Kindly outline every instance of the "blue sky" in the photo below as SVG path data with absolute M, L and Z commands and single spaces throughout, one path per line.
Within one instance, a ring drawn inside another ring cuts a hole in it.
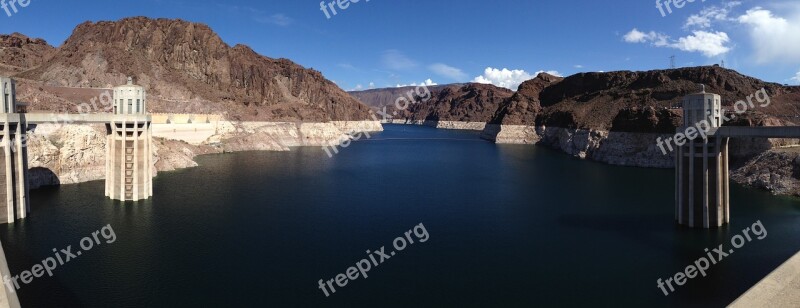
M 30 4 L 8 17 L 5 11 L 0 11 L 0 33 L 18 32 L 34 37 L 41 37 L 57 47 L 65 40 L 76 25 L 85 21 L 115 20 L 131 16 L 178 18 L 208 24 L 230 45 L 246 44 L 265 56 L 288 58 L 306 67 L 317 69 L 346 90 L 393 86 L 425 82 L 444 83 L 480 81 L 513 88 L 539 71 L 552 71 L 564 76 L 586 71 L 641 70 L 669 68 L 670 56 L 675 55 L 677 66 L 709 65 L 724 61 L 727 67 L 768 81 L 793 84 L 800 82 L 800 1 L 744 1 L 697 0 L 677 9 L 673 3 L 663 16 L 654 1 L 501 0 L 483 1 L 362 0 L 348 7 L 327 18 L 318 0 L 216 1 L 201 0 L 187 1 L 147 0 L 131 1 L 58 1 L 30 0 Z

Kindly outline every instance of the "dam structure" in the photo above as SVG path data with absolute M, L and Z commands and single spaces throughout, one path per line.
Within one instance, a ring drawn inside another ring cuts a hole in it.
M 0 160 L 0 222 L 12 223 L 16 220 L 25 218 L 30 212 L 29 197 L 27 143 L 27 131 L 38 124 L 52 123 L 89 124 L 105 124 L 107 134 L 105 184 L 105 195 L 113 200 L 128 201 L 136 201 L 148 199 L 153 195 L 152 180 L 153 175 L 152 138 L 152 117 L 146 113 L 146 92 L 143 87 L 133 84 L 132 78 L 128 78 L 127 84 L 113 88 L 113 113 L 67 114 L 24 113 L 24 104 L 17 103 L 14 79 L 0 77 L 0 87 L 3 92 L 0 97 L 0 143 L 2 160 Z
M 0 88 L 3 92 L 0 96 L 0 131 L 0 157 L 0 181 L 6 185 L 0 185 L 0 222 L 12 222 L 16 219 L 25 218 L 30 211 L 29 201 L 28 170 L 28 164 L 26 144 L 27 138 L 27 128 L 24 114 L 19 112 L 21 105 L 16 102 L 16 84 L 13 79 L 0 77 Z
M 678 224 L 696 228 L 703 228 L 707 229 L 718 228 L 730 223 L 731 214 L 730 207 L 730 183 L 729 146 L 730 138 L 800 138 L 800 127 L 794 126 L 764 127 L 747 127 L 723 126 L 723 109 L 720 95 L 703 92 L 686 96 L 683 100 L 683 126 L 677 129 L 679 134 L 689 135 L 691 130 L 695 131 L 696 138 L 688 138 L 684 144 L 677 146 L 675 158 L 675 218 Z M 699 131 L 706 131 L 705 135 Z
M 147 199 L 152 196 L 152 118 L 145 114 L 146 106 L 146 93 L 143 87 L 134 85 L 131 78 L 128 78 L 128 84 L 113 88 L 114 115 L 106 126 L 107 130 L 107 142 L 105 195 L 115 200 L 132 201 Z

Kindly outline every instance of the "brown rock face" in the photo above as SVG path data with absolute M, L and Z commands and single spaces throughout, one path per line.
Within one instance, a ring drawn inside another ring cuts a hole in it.
M 541 103 L 539 97 L 542 91 L 546 88 L 563 80 L 563 78 L 544 73 L 541 73 L 536 77 L 521 84 L 516 93 L 505 103 L 501 105 L 491 122 L 494 124 L 513 125 L 529 125 L 535 122 L 536 118 L 542 110 Z
M 774 194 L 800 196 L 800 153 L 795 149 L 777 149 L 762 153 L 753 159 L 749 161 L 743 166 L 733 171 L 731 178 L 735 181 L 747 185 L 763 189 L 768 190 Z
M 648 132 L 665 132 L 669 130 L 662 124 L 675 116 L 666 111 L 659 111 L 654 114 L 638 113 L 646 123 L 640 122 L 637 128 L 623 122 L 637 115 L 629 110 L 663 109 L 678 105 L 684 96 L 701 90 L 700 84 L 706 85 L 706 91 L 721 94 L 724 106 L 730 106 L 765 88 L 771 99 L 771 105 L 767 107 L 758 107 L 753 111 L 789 121 L 800 115 L 800 88 L 783 86 L 779 84 L 769 83 L 716 66 L 707 66 L 666 70 L 658 70 L 642 72 L 632 72 L 628 71 L 601 73 L 584 73 L 573 75 L 542 90 L 539 97 L 543 109 L 536 120 L 536 124 L 564 127 L 587 128 L 609 130 L 619 128 L 625 131 Z M 527 117 L 527 125 L 533 125 Z M 675 125 L 681 124 L 673 121 Z
M 513 91 L 491 85 L 470 83 L 466 85 L 445 87 L 437 91 L 432 91 L 430 99 L 413 104 L 406 112 L 405 117 L 412 120 L 475 122 L 489 122 L 502 103 L 513 95 Z
M 200 113 L 214 113 L 225 112 L 231 119 L 252 120 L 296 121 L 365 120 L 369 118 L 369 109 L 324 78 L 320 72 L 305 68 L 285 59 L 273 59 L 259 55 L 245 45 L 229 46 L 206 25 L 179 20 L 136 17 L 113 22 L 84 23 L 78 26 L 66 42 L 55 53 L 52 58 L 37 68 L 19 74 L 20 78 L 42 82 L 48 86 L 71 87 L 107 87 L 124 83 L 127 76 L 134 76 L 138 84 L 145 86 L 148 90 L 151 112 Z M 31 86 L 34 90 L 42 86 Z M 35 103 L 31 108 L 38 109 Z
M 617 132 L 640 132 L 670 134 L 675 132 L 675 128 L 682 124 L 682 113 L 676 110 L 670 109 L 658 109 L 651 107 L 638 108 L 626 109 L 620 111 L 613 121 L 611 130 Z
M 14 33 L 10 35 L 0 35 L 0 75 L 12 75 L 35 67 L 40 65 L 55 52 L 55 48 L 42 39 L 33 39 L 18 33 Z

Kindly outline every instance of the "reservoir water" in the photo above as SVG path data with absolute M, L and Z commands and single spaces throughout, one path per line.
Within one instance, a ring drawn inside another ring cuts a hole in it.
M 200 167 L 160 173 L 154 181 L 154 197 L 146 202 L 126 204 L 105 199 L 102 181 L 36 190 L 31 194 L 32 216 L 21 222 L 3 226 L 0 235 L 13 274 L 17 274 L 53 255 L 53 248 L 78 247 L 82 238 L 110 223 L 117 241 L 97 246 L 56 269 L 52 277 L 37 278 L 19 290 L 22 306 L 151 307 L 201 306 L 206 307 L 262 306 L 279 307 L 371 306 L 436 307 L 627 306 L 723 306 L 731 302 L 800 249 L 800 201 L 732 185 L 732 225 L 715 231 L 685 229 L 674 224 L 673 170 L 620 167 L 575 159 L 544 147 L 499 145 L 481 140 L 477 133 L 437 130 L 425 127 L 389 125 L 370 139 L 354 143 L 330 159 L 321 148 L 296 148 L 289 152 L 251 152 L 198 157 Z M 768 234 L 763 240 L 753 240 L 708 270 L 708 276 L 695 278 L 666 297 L 656 285 L 657 278 L 668 279 L 722 243 L 729 247 L 731 238 L 760 219 Z M 327 298 L 317 282 L 334 278 L 382 246 L 390 248 L 394 239 L 423 222 L 430 240 L 414 244 L 372 269 L 368 278 L 352 281 Z

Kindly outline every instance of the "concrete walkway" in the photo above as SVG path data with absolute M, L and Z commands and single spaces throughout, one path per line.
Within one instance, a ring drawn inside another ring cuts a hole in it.
M 11 291 L 2 284 L 2 292 L 0 292 L 0 307 L 5 308 L 9 307 L 12 308 L 20 308 L 20 303 L 17 296 L 15 291 Z M 10 276 L 10 272 L 7 264 L 5 254 L 1 244 L 0 247 L 0 274 L 3 277 Z
M 800 253 L 798 253 L 749 290 L 728 307 L 742 307 L 800 307 Z

